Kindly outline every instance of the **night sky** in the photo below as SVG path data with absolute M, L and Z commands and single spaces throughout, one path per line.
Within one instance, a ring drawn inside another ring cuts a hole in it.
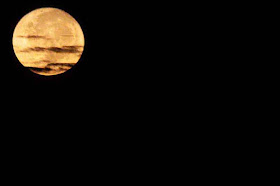
M 154 148 L 155 144 L 151 143 L 148 137 L 158 132 L 157 125 L 162 125 L 158 120 L 159 107 L 164 109 L 165 100 L 162 96 L 166 91 L 155 91 L 163 81 L 158 72 L 167 73 L 160 68 L 162 61 L 158 61 L 157 54 L 152 57 L 148 54 L 158 50 L 153 40 L 158 34 L 152 30 L 152 25 L 156 24 L 157 19 L 146 18 L 148 13 L 146 9 L 150 5 L 142 2 L 95 1 L 87 0 L 70 1 L 62 0 L 26 0 L 7 3 L 2 8 L 6 10 L 0 12 L 3 21 L 1 25 L 2 37 L 1 66 L 0 66 L 1 122 L 0 128 L 2 141 L 8 150 L 1 150 L 5 153 L 13 152 L 5 155 L 16 158 L 11 162 L 20 161 L 17 156 L 22 156 L 22 153 L 29 153 L 31 149 L 39 153 L 34 155 L 39 158 L 47 152 L 57 159 L 60 151 L 67 152 L 61 159 L 77 154 L 81 158 L 73 157 L 75 161 L 85 161 L 85 155 L 97 161 L 103 158 L 105 162 L 115 161 L 110 158 L 123 146 L 123 151 L 137 154 L 141 153 L 138 146 L 145 141 Z M 19 20 L 30 11 L 42 7 L 52 7 L 64 10 L 76 19 L 82 28 L 85 39 L 84 51 L 80 60 L 75 66 L 65 73 L 53 76 L 40 76 L 23 67 L 14 54 L 12 43 L 13 31 Z M 85 151 L 90 151 L 101 158 L 94 159 L 90 153 Z M 46 159 L 41 158 L 38 165 Z M 135 148 L 135 153 L 130 149 Z M 127 159 L 127 154 L 122 158 Z M 142 158 L 135 160 L 139 162 Z M 116 159 L 116 162 L 123 162 Z M 148 19 L 150 23 L 146 25 Z M 142 145 L 143 148 L 148 146 Z M 70 163 L 72 167 L 72 159 Z
M 136 84 L 145 79 L 145 72 L 141 75 L 143 67 L 140 63 L 139 48 L 137 42 L 141 35 L 136 25 L 137 21 L 131 13 L 136 10 L 136 5 L 123 4 L 111 2 L 92 2 L 91 1 L 80 1 L 20 1 L 15 4 L 6 4 L 7 11 L 3 12 L 5 19 L 2 27 L 5 40 L 3 44 L 3 49 L 2 54 L 4 57 L 1 63 L 1 82 L 7 95 L 10 96 L 9 89 L 15 96 L 24 94 L 29 99 L 36 98 L 32 96 L 40 97 L 48 92 L 53 92 L 60 97 L 67 96 L 66 91 L 71 98 L 80 97 L 88 98 L 82 95 L 91 92 L 103 97 L 114 92 L 114 95 L 131 91 L 137 87 Z M 43 7 L 52 7 L 59 8 L 66 11 L 76 19 L 82 27 L 85 38 L 85 46 L 83 54 L 79 62 L 71 69 L 64 74 L 48 77 L 38 75 L 31 72 L 20 64 L 14 53 L 12 45 L 12 35 L 15 27 L 19 20 L 30 11 Z M 59 100 L 51 95 L 48 95 L 44 97 L 50 97 L 55 100 Z M 37 95 L 31 94 L 37 91 Z
M 2 54 L 0 79 L 1 87 L 2 106 L 5 110 L 2 116 L 7 117 L 15 127 L 44 127 L 49 130 L 56 128 L 60 130 L 71 127 L 82 130 L 87 129 L 94 123 L 99 122 L 106 123 L 115 128 L 117 123 L 130 123 L 142 121 L 146 114 L 151 114 L 153 102 L 155 95 L 153 91 L 158 84 L 157 82 L 158 76 L 151 80 L 153 69 L 151 63 L 154 58 L 150 59 L 145 53 L 152 51 L 145 41 L 149 29 L 144 30 L 142 18 L 146 14 L 140 11 L 140 5 L 135 4 L 111 2 L 74 1 L 30 1 L 19 1 L 15 4 L 6 4 L 6 12 L 1 12 L 1 16 L 5 17 L 2 27 L 4 42 L 2 42 Z M 85 39 L 85 46 L 81 59 L 75 66 L 65 73 L 53 76 L 40 76 L 23 67 L 14 54 L 12 43 L 12 37 L 14 29 L 20 19 L 29 12 L 40 7 L 54 7 L 64 10 L 74 17 L 82 27 Z M 99 124 L 93 127 L 103 127 L 108 126 Z M 23 126 L 22 121 L 28 125 Z

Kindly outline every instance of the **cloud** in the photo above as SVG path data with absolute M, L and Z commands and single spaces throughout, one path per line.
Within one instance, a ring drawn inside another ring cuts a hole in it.
M 50 47 L 46 48 L 42 47 L 37 47 L 29 48 L 19 51 L 22 52 L 44 52 L 46 51 L 60 53 L 81 53 L 80 48 L 83 46 L 62 46 L 64 47 L 59 48 L 61 47 Z
M 51 71 L 53 71 L 53 69 L 49 68 L 44 68 L 30 67 L 26 67 L 29 69 L 34 72 L 41 73 L 39 72 L 43 72 L 47 73 Z
M 47 73 L 53 71 L 64 71 L 68 70 L 76 64 L 70 63 L 51 63 L 49 64 L 43 68 L 37 67 L 26 67 L 33 71 L 38 72 L 43 72 Z
M 45 67 L 50 67 L 48 68 L 53 67 L 57 67 L 64 68 L 67 67 L 65 68 L 70 68 L 74 66 L 76 63 L 50 63 Z
M 20 38 L 35 39 L 50 39 L 44 36 L 32 35 L 28 35 L 24 36 L 22 35 L 18 35 L 20 36 L 16 36 Z
M 55 47 L 51 47 L 47 49 L 47 50 L 59 53 L 80 53 L 80 51 L 78 50 L 79 49 L 73 46 L 72 47 L 68 46 L 70 47 L 61 47 L 63 48 Z
M 34 48 L 29 48 L 25 50 L 25 52 L 34 51 L 40 52 L 41 51 L 46 51 L 46 48 L 40 47 L 32 47 Z

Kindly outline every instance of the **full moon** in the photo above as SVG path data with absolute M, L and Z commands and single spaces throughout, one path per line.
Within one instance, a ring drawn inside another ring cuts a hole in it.
M 17 58 L 23 66 L 29 69 L 36 74 L 48 76 L 60 74 L 65 72 L 73 67 L 79 60 L 84 49 L 84 45 L 85 41 L 83 32 L 78 22 L 69 14 L 62 10 L 55 8 L 41 8 L 34 10 L 27 14 L 19 21 L 14 30 L 12 42 L 14 51 Z

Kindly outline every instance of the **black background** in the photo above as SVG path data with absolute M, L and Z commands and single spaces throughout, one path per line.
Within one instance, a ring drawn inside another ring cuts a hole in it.
M 75 86 L 82 83 L 89 86 L 98 83 L 99 86 L 104 83 L 116 82 L 116 79 L 123 78 L 123 73 L 129 73 L 133 74 L 133 68 L 128 71 L 130 65 L 135 65 L 135 62 L 139 56 L 134 56 L 135 58 L 131 59 L 133 50 L 137 44 L 135 44 L 135 39 L 139 40 L 139 35 L 134 34 L 136 22 L 135 11 L 137 8 L 134 9 L 135 4 L 130 6 L 126 3 L 102 2 L 103 3 L 84 1 L 77 2 L 69 1 L 33 1 L 15 2 L 15 5 L 8 4 L 7 10 L 4 14 L 6 24 L 3 28 L 6 30 L 5 37 L 6 41 L 5 46 L 6 51 L 4 55 L 8 55 L 5 69 L 6 69 L 5 76 L 8 75 L 10 81 L 17 84 L 43 86 L 59 86 L 68 85 Z M 13 52 L 11 42 L 13 31 L 17 23 L 24 15 L 33 10 L 42 7 L 55 7 L 64 10 L 74 17 L 80 24 L 83 30 L 85 37 L 85 47 L 84 52 L 80 61 L 73 69 L 68 72 L 61 75 L 49 77 L 39 76 L 30 72 L 19 64 Z M 128 59 L 134 61 L 128 64 Z
M 12 2 L 5 5 L 6 12 L 0 12 L 4 18 L 2 27 L 4 42 L 2 42 L 1 81 L 2 106 L 5 110 L 3 116 L 8 118 L 9 123 L 17 128 L 25 123 L 24 129 L 38 127 L 44 130 L 65 129 L 75 130 L 79 129 L 83 131 L 92 127 L 106 127 L 98 122 L 106 123 L 115 127 L 109 129 L 115 130 L 116 123 L 123 123 L 123 128 L 127 127 L 124 123 L 139 122 L 152 113 L 153 104 L 150 99 L 154 96 L 152 89 L 157 84 L 151 74 L 153 67 L 150 60 L 145 53 L 151 53 L 151 45 L 146 43 L 147 35 L 151 30 L 145 26 L 146 22 L 149 4 L 108 1 L 47 1 L 36 1 L 24 1 Z M 15 26 L 24 15 L 37 8 L 53 7 L 62 9 L 74 17 L 82 27 L 85 38 L 85 47 L 80 61 L 71 69 L 63 74 L 52 76 L 40 76 L 24 68 L 17 59 L 14 53 L 12 43 L 12 37 Z M 122 130 L 120 126 L 117 130 Z
M 154 12 L 155 16 L 151 17 L 151 12 L 161 8 L 148 2 L 122 1 L 102 1 L 80 0 L 74 1 L 64 0 L 9 1 L 2 6 L 1 19 L 2 43 L 0 73 L 1 113 L 0 135 L 2 143 L 2 151 L 7 159 L 11 158 L 14 163 L 28 163 L 24 167 L 30 167 L 30 162 L 35 162 L 40 167 L 44 161 L 53 173 L 58 166 L 71 170 L 76 166 L 90 165 L 86 168 L 101 170 L 95 168 L 98 164 L 105 169 L 110 169 L 115 163 L 119 164 L 112 170 L 116 175 L 126 162 L 130 166 L 126 169 L 130 172 L 136 162 L 145 166 L 146 160 L 152 157 L 152 151 L 160 147 L 164 142 L 158 135 L 166 135 L 162 130 L 165 126 L 161 119 L 168 117 L 161 112 L 165 108 L 167 97 L 161 96 L 169 90 L 158 88 L 166 83 L 161 75 L 170 73 L 161 69 L 163 62 L 158 60 L 161 55 L 150 55 L 158 51 L 157 38 L 162 30 L 154 32 L 153 28 L 161 19 L 161 15 Z M 15 26 L 22 17 L 31 11 L 42 7 L 53 7 L 62 9 L 74 17 L 80 24 L 85 36 L 85 44 L 84 51 L 80 60 L 72 69 L 62 74 L 50 77 L 37 75 L 24 68 L 17 59 L 13 51 L 12 37 Z M 75 170 L 84 172 L 88 169 L 82 168 Z M 160 37 L 161 42 L 165 41 L 164 37 Z M 60 163 L 54 165 L 52 160 Z M 154 155 L 153 160 L 159 158 Z M 86 176 L 91 172 L 87 172 Z

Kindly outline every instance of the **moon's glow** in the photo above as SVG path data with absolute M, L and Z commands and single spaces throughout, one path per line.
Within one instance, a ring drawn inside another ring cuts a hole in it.
M 19 22 L 16 27 L 13 34 L 13 46 L 16 56 L 23 66 L 28 68 L 33 72 L 42 75 L 55 75 L 63 73 L 73 67 L 79 60 L 82 54 L 84 47 L 84 37 L 83 32 L 78 22 L 70 15 L 64 11 L 56 8 L 41 8 L 32 11 L 24 16 Z

